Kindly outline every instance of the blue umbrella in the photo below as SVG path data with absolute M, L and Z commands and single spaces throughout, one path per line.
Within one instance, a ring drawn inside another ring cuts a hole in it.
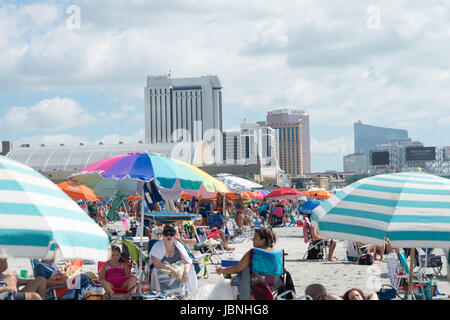
M 303 203 L 298 209 L 299 213 L 304 214 L 312 214 L 312 210 L 313 210 L 322 203 L 321 202 L 321 201 L 314 199 L 313 200 L 309 200 Z

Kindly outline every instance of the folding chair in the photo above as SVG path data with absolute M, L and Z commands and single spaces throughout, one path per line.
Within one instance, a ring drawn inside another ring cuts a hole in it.
M 253 248 L 250 252 L 249 263 L 250 276 L 252 288 L 252 294 L 257 301 L 258 299 L 258 292 L 262 292 L 260 288 L 266 288 L 270 290 L 272 294 L 263 294 L 265 300 L 272 298 L 275 299 L 280 293 L 280 295 L 285 292 L 280 292 L 283 288 L 285 284 L 286 274 L 287 272 L 285 268 L 284 255 L 285 255 L 284 250 L 273 251 L 269 251 L 257 248 Z M 284 296 L 288 295 L 291 292 L 286 292 Z
M 61 285 L 58 285 L 47 287 L 45 297 L 46 300 L 58 300 L 57 293 L 57 289 L 62 289 L 67 287 L 66 283 Z M 35 259 L 30 259 L 31 269 L 33 273 L 33 277 L 35 277 L 35 268 L 39 261 Z M 65 299 L 63 298 L 65 297 L 61 297 L 60 300 L 69 300 L 73 299 L 70 296 Z M 54 276 L 56 274 L 51 274 L 50 278 Z
M 408 290 L 408 286 L 409 276 L 410 271 L 407 263 L 405 254 L 403 253 L 398 254 L 396 259 L 393 257 L 388 257 L 386 260 L 389 276 L 392 288 L 396 291 L 398 295 L 406 294 Z M 427 284 L 428 281 L 424 281 L 420 273 L 414 273 L 413 278 L 413 290 L 412 294 L 414 299 L 420 298 L 421 300 L 424 296 L 424 291 L 423 287 Z
M 308 253 L 312 250 L 320 250 L 320 254 L 322 255 L 321 259 L 326 261 L 327 254 L 327 250 L 323 240 L 315 241 L 313 242 L 310 237 L 310 231 L 311 223 L 308 217 L 304 217 L 304 224 L 303 228 L 304 242 L 308 243 L 308 247 L 303 257 L 303 259 L 307 259 Z
M 207 255 L 203 256 L 213 264 L 220 264 L 220 256 L 216 248 L 221 248 L 219 241 L 212 239 L 208 239 L 205 233 L 205 230 L 201 227 L 195 227 L 195 237 L 198 243 L 194 245 L 194 250 L 200 251 L 202 254 L 209 254 L 208 258 L 205 257 Z
M 358 245 L 357 242 L 349 240 L 345 240 L 344 243 L 346 249 L 347 255 L 347 260 L 353 262 L 358 262 L 359 258 L 367 253 L 366 249 L 370 247 L 370 245 Z
M 432 249 L 417 248 L 416 250 L 417 254 L 415 262 L 415 266 L 419 267 L 423 274 L 427 275 L 427 268 L 432 268 L 435 276 L 442 276 L 442 273 L 441 273 L 443 265 L 442 260 L 442 256 L 434 254 Z
M 131 291 L 132 293 L 133 289 L 129 290 L 126 288 L 115 288 L 114 286 L 113 291 L 114 291 L 114 295 L 107 300 L 131 300 L 132 296 Z M 100 279 L 100 272 L 102 268 L 102 267 L 106 262 L 99 261 L 97 267 L 98 276 Z M 130 269 L 131 269 L 131 262 L 127 259 L 126 262 Z M 102 299 L 105 299 L 105 295 L 104 298 Z

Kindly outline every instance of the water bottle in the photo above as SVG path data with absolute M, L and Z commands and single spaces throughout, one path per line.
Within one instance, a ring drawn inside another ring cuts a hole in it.
M 432 296 L 436 296 L 437 294 L 437 280 L 435 276 L 434 275 L 431 282 L 432 290 Z

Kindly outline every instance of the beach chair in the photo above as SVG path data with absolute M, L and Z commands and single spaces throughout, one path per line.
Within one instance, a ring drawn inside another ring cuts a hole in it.
M 252 293 L 255 300 L 272 300 L 286 291 L 295 291 L 293 287 L 289 290 L 284 290 L 287 271 L 285 270 L 284 255 L 284 250 L 273 251 L 269 251 L 257 248 L 254 248 L 250 250 L 249 265 Z M 288 296 L 290 292 L 286 292 L 284 296 Z
M 347 254 L 347 260 L 353 262 L 358 262 L 359 258 L 367 254 L 367 249 L 371 246 L 369 245 L 358 245 L 358 243 L 354 241 L 346 240 L 344 242 Z
M 67 295 L 60 298 L 58 298 L 59 293 L 61 289 L 66 289 L 68 285 L 64 284 L 61 284 L 63 285 L 58 285 L 47 287 L 46 290 L 45 299 L 48 300 L 70 300 L 74 299 L 74 295 L 72 294 L 67 294 Z M 35 268 L 36 266 L 40 261 L 36 259 L 30 259 L 31 269 L 33 273 L 33 277 L 35 277 Z M 79 267 L 79 262 L 77 261 L 76 267 Z M 50 278 L 54 276 L 54 274 L 52 274 Z M 80 266 L 80 270 L 81 272 L 81 268 Z
M 386 259 L 386 263 L 392 288 L 396 291 L 399 296 L 403 295 L 407 293 L 408 289 L 409 273 L 410 271 L 407 262 L 405 254 L 403 252 L 397 255 L 397 259 L 391 256 Z M 421 273 L 413 273 L 413 299 L 423 299 L 424 295 L 424 291 L 423 287 L 429 282 L 424 280 Z
M 417 266 L 426 277 L 427 273 L 427 268 L 432 268 L 434 276 L 442 276 L 442 273 L 441 273 L 443 265 L 442 260 L 442 255 L 437 255 L 433 253 L 434 249 L 416 248 L 416 255 L 415 266 Z
M 218 251 L 222 249 L 219 241 L 212 239 L 208 239 L 205 231 L 203 227 L 197 227 L 193 230 L 195 230 L 195 237 L 198 243 L 194 245 L 194 250 L 200 251 L 204 255 L 208 254 L 209 256 L 207 259 L 213 264 L 220 264 L 220 255 Z
M 248 235 L 242 231 L 237 225 L 234 219 L 228 219 L 225 223 L 225 234 L 227 238 L 227 242 L 232 244 L 241 243 L 246 241 L 249 240 Z
M 105 300 L 131 300 L 135 289 L 127 290 L 127 288 L 113 288 L 114 294 L 113 296 L 109 297 L 104 297 Z M 102 267 L 106 262 L 99 261 L 97 265 L 98 278 L 99 277 L 100 279 L 100 272 Z M 131 261 L 127 260 L 125 261 L 131 270 Z
M 304 242 L 308 244 L 308 248 L 303 257 L 303 261 L 304 259 L 319 260 L 326 260 L 327 256 L 326 247 L 323 240 L 315 241 L 311 241 L 310 235 L 310 231 L 311 223 L 308 217 L 304 217 L 304 224 L 303 228 Z M 317 255 L 318 259 L 311 259 L 311 257 L 316 255 L 317 252 Z

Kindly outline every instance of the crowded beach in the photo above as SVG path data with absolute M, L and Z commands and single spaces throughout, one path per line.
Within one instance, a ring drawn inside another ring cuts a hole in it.
M 383 210 L 385 215 L 393 216 L 402 209 L 385 202 L 386 197 L 374 196 L 369 203 L 354 199 L 358 194 L 368 196 L 369 186 L 377 186 L 378 195 L 384 191 L 379 186 L 385 175 L 369 177 L 335 192 L 319 189 L 302 191 L 286 187 L 248 190 L 245 185 L 229 190 L 225 183 L 203 173 L 200 184 L 182 182 L 182 177 L 160 174 L 155 169 L 153 178 L 135 185 L 135 194 L 122 193 L 125 187 L 115 184 L 112 196 L 99 196 L 94 192 L 101 189 L 89 178 L 95 170 L 106 179 L 114 165 L 98 170 L 108 162 L 95 163 L 72 176 L 68 182 L 57 186 L 30 168 L 2 156 L 2 169 L 10 173 L 2 182 L 15 178 L 18 184 L 3 192 L 3 205 L 7 208 L 9 195 L 10 208 L 22 209 L 4 216 L 0 233 L 9 239 L 0 249 L 1 299 L 6 300 L 295 300 L 448 300 L 447 264 L 448 260 L 446 225 L 434 217 L 440 212 L 444 215 L 445 209 L 427 208 L 432 218 L 429 222 L 421 211 L 421 219 L 400 226 L 402 218 L 392 219 L 389 233 L 381 234 L 382 228 L 388 222 L 374 209 Z M 433 182 L 441 190 L 448 185 L 437 177 L 418 171 L 387 175 L 391 179 L 416 184 L 421 181 Z M 41 231 L 42 218 L 50 225 L 57 225 L 53 233 Z M 424 236 L 420 229 L 435 230 L 435 237 Z M 157 155 L 135 154 L 135 158 L 150 156 L 155 167 Z M 174 190 L 169 190 L 169 178 L 173 179 Z M 67 211 L 54 213 L 57 206 Z M 73 226 L 62 225 L 72 219 Z M 129 179 L 128 186 L 139 181 Z M 128 178 L 133 175 L 132 169 L 127 172 Z M 385 192 L 396 192 L 386 187 Z

